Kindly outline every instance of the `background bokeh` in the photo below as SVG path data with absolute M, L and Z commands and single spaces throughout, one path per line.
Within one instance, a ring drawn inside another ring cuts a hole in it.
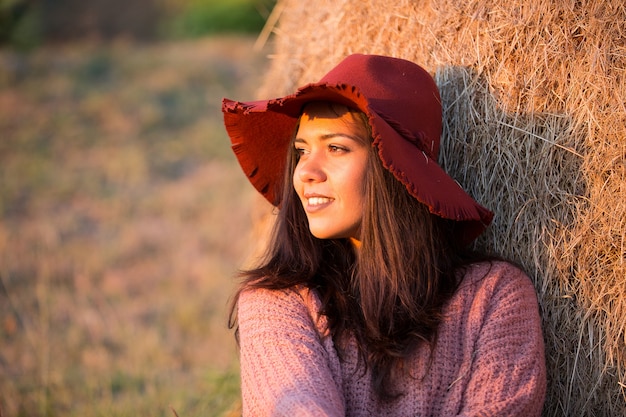
M 266 64 L 266 50 L 254 44 L 273 3 L 269 1 L 95 0 L 0 0 L 0 416 L 155 416 L 238 415 L 239 387 L 236 347 L 232 333 L 227 327 L 227 310 L 237 268 L 248 258 L 252 245 L 248 234 L 255 196 L 233 157 L 221 122 L 221 97 L 253 98 Z
M 23 48 L 32 48 L 44 43 L 92 40 L 109 40 L 123 37 L 136 40 L 150 41 L 203 36 L 222 33 L 241 33 L 254 34 L 260 31 L 277 0 L 62 0 L 0 0 L 0 44 Z

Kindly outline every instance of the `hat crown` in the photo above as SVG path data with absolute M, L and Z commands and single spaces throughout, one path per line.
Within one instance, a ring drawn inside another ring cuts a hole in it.
M 411 61 L 385 56 L 355 54 L 347 57 L 321 79 L 319 83 L 349 85 L 355 87 L 367 100 L 369 109 L 381 117 L 406 139 L 412 142 L 435 161 L 438 155 L 442 124 L 441 102 L 438 88 L 431 75 L 424 69 Z

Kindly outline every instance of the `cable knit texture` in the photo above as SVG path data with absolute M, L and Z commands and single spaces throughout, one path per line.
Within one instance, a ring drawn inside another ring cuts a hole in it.
M 439 328 L 439 336 L 431 362 L 430 349 L 424 346 L 416 350 L 408 362 L 409 373 L 401 377 L 396 386 L 405 394 L 392 404 L 379 404 L 370 385 L 370 374 L 357 367 L 357 349 L 353 339 L 347 342 L 345 355 L 340 360 L 328 331 L 325 317 L 319 315 L 320 301 L 314 292 L 300 287 L 282 291 L 252 290 L 243 293 L 239 301 L 240 350 L 243 409 L 244 416 L 466 416 L 540 416 L 544 401 L 546 381 L 543 339 L 536 295 L 532 283 L 522 271 L 505 262 L 479 263 L 469 268 L 459 288 L 444 309 L 444 319 Z

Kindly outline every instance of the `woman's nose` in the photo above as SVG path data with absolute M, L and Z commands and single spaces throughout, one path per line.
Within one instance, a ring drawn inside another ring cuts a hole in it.
M 304 183 L 306 182 L 325 181 L 326 179 L 326 174 L 324 168 L 323 156 L 318 153 L 313 153 L 313 152 L 301 158 L 296 167 L 296 171 L 295 173 L 300 181 Z

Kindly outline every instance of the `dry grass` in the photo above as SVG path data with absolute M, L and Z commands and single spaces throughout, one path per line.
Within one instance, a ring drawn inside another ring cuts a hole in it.
M 441 1 L 398 1 L 320 0 L 314 8 L 294 0 L 279 1 L 280 21 L 275 28 L 276 46 L 268 76 L 260 92 L 261 96 L 280 96 L 305 83 L 315 81 L 346 54 L 358 52 L 392 55 L 416 61 L 433 72 L 441 89 L 445 115 L 445 138 L 441 158 L 443 165 L 478 199 L 497 213 L 494 225 L 479 243 L 523 264 L 535 281 L 543 313 L 550 380 L 545 415 L 597 416 L 626 414 L 626 141 L 626 7 L 621 0 Z
M 162 45 L 79 45 L 41 50 L 28 55 L 0 51 L 0 345 L 0 414 L 8 416 L 65 415 L 69 416 L 130 415 L 173 416 L 172 408 L 179 416 L 236 414 L 239 392 L 238 369 L 234 337 L 226 327 L 226 306 L 233 287 L 232 276 L 249 251 L 250 205 L 254 194 L 231 154 L 221 120 L 220 97 L 250 94 L 264 61 L 253 49 L 254 39 L 223 38 Z

